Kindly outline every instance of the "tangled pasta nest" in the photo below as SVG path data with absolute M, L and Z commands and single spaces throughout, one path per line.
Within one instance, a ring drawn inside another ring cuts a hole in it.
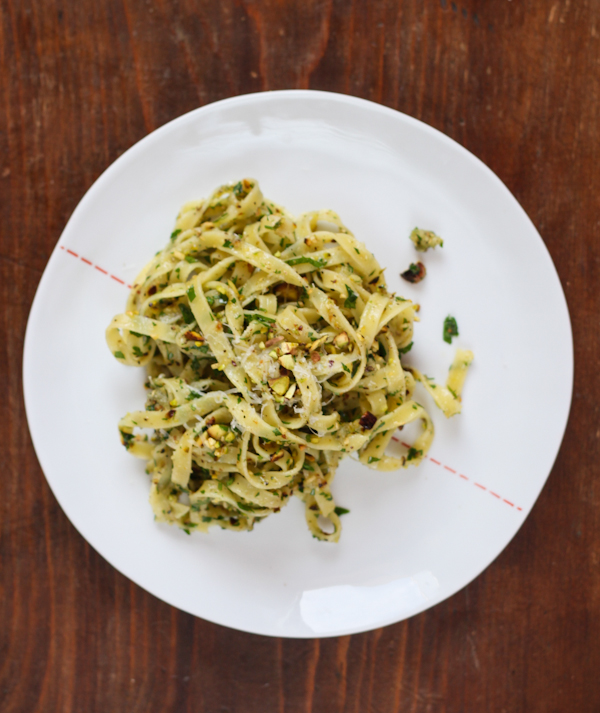
M 184 204 L 168 244 L 143 268 L 130 293 L 125 313 L 115 316 L 107 330 L 107 342 L 114 356 L 127 365 L 147 367 L 147 409 L 127 414 L 118 425 L 128 452 L 147 460 L 147 471 L 152 477 L 150 500 L 157 520 L 174 523 L 187 531 L 207 529 L 212 524 L 235 530 L 251 530 L 256 522 L 277 511 L 294 495 L 304 501 L 307 525 L 318 540 L 338 541 L 342 523 L 330 488 L 340 459 L 353 452 L 369 468 L 387 471 L 419 463 L 430 446 L 434 429 L 426 410 L 412 399 L 416 375 L 402 368 L 401 355 L 411 343 L 418 304 L 388 293 L 382 269 L 374 257 L 330 209 L 292 217 L 285 209 L 264 198 L 256 180 L 248 179 L 218 188 L 208 199 Z M 418 419 L 423 427 L 413 446 L 397 458 L 384 453 L 395 429 Z

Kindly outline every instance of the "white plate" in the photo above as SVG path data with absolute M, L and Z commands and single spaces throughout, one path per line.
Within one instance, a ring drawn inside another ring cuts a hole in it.
M 74 212 L 43 275 L 29 318 L 24 359 L 24 385 L 28 419 L 36 451 L 50 486 L 68 517 L 93 547 L 126 576 L 171 605 L 214 622 L 250 632 L 289 637 L 338 636 L 387 625 L 426 609 L 462 588 L 492 562 L 520 528 L 550 472 L 566 426 L 572 390 L 572 336 L 566 302 L 552 261 L 532 223 L 501 181 L 473 155 L 447 137 L 416 120 L 373 103 L 341 95 L 308 91 L 286 91 L 236 97 L 198 109 L 160 128 L 126 152 L 93 185 Z M 388 285 L 422 305 L 409 362 L 443 381 L 456 345 L 473 349 L 476 358 L 465 388 L 462 415 L 446 421 L 424 393 L 420 397 L 434 418 L 436 434 L 430 458 L 418 468 L 382 475 L 345 460 L 332 487 L 338 504 L 350 508 L 338 546 L 310 538 L 299 500 L 245 534 L 218 530 L 192 536 L 153 521 L 143 463 L 127 454 L 118 441 L 117 422 L 127 411 L 144 407 L 143 371 L 124 367 L 111 356 L 104 342 L 104 330 L 113 315 L 124 310 L 127 288 L 141 266 L 167 241 L 180 206 L 223 183 L 246 176 L 257 177 L 266 196 L 295 212 L 332 207 L 387 268 Z M 426 253 L 427 279 L 413 287 L 398 277 L 417 256 L 407 236 L 414 225 L 435 230 L 444 237 L 444 248 Z M 442 322 L 449 312 L 457 318 L 461 336 L 450 346 L 442 341 Z

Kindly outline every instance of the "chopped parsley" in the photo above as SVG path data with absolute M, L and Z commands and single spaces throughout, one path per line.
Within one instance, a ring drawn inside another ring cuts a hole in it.
M 120 351 L 116 351 L 114 354 L 115 357 L 121 359 L 125 359 L 125 358 L 124 354 Z
M 451 345 L 452 341 L 452 338 L 458 336 L 459 336 L 459 332 L 456 320 L 453 316 L 447 316 L 444 321 L 443 336 L 444 341 Z
M 237 502 L 237 506 L 242 510 L 248 512 L 254 512 L 254 508 L 252 506 L 239 502 Z
M 185 323 L 189 324 L 195 321 L 194 315 L 188 305 L 183 304 L 179 304 L 179 308 Z
M 398 349 L 399 354 L 402 355 L 408 353 L 411 349 L 413 345 L 413 344 L 412 340 L 407 346 L 399 348 Z
M 344 303 L 344 307 L 348 309 L 353 309 L 356 307 L 357 297 L 358 297 L 357 293 L 352 290 L 347 284 L 346 288 L 348 295 Z
M 334 510 L 335 514 L 339 516 L 350 513 L 350 510 L 339 506 L 336 506 Z
M 327 264 L 327 262 L 324 258 L 315 259 L 305 256 L 300 257 L 292 258 L 285 261 L 288 265 L 292 266 L 300 264 L 309 264 L 318 269 L 324 268 Z
M 422 450 L 418 450 L 412 447 L 410 447 L 408 451 L 406 459 L 409 461 L 416 459 L 418 457 L 423 455 L 423 451 Z
M 120 430 L 120 431 L 122 442 L 126 449 L 129 449 L 130 446 L 135 437 L 134 435 L 126 432 L 122 430 Z
M 180 229 L 176 229 L 171 233 L 170 240 L 173 241 L 177 238 L 177 236 L 183 231 Z
M 187 295 L 190 302 L 194 301 L 196 299 L 196 295 L 195 290 L 193 286 L 190 286 L 187 290 Z
M 249 315 L 246 315 L 249 321 L 257 321 L 262 323 L 268 326 L 276 321 L 274 318 L 271 318 L 264 315 L 253 314 Z

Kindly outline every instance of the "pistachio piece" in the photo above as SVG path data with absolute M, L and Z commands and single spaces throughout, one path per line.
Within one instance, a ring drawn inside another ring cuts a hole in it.
M 289 385 L 289 376 L 282 376 L 275 379 L 269 379 L 268 382 L 271 388 L 274 392 L 280 396 L 284 395 L 288 389 Z
M 329 335 L 325 335 L 312 342 L 309 346 L 309 351 L 313 351 L 318 348 L 327 341 Z
M 279 362 L 285 369 L 293 370 L 295 364 L 293 356 L 289 354 L 285 354 L 279 358 Z M 287 391 L 287 386 L 286 389 Z
M 214 424 L 207 429 L 208 436 L 218 441 L 223 440 L 229 429 L 225 426 L 221 424 Z
M 282 336 L 278 336 L 271 338 L 264 344 L 263 344 L 261 348 L 269 348 L 277 345 L 284 341 L 284 337 Z
M 295 354 L 297 350 L 298 343 L 292 342 L 283 342 L 280 347 L 281 354 Z
M 346 332 L 341 332 L 334 338 L 333 342 L 336 347 L 342 350 L 348 347 L 350 341 L 348 336 Z

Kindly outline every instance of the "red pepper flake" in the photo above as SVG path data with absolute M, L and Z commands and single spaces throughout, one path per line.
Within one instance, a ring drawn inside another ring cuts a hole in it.
M 359 421 L 359 424 L 363 430 L 371 430 L 377 421 L 377 417 L 370 412 L 366 411 L 361 417 Z
M 148 291 L 148 295 L 154 295 L 157 291 L 157 287 L 158 286 L 154 285 L 150 287 Z

